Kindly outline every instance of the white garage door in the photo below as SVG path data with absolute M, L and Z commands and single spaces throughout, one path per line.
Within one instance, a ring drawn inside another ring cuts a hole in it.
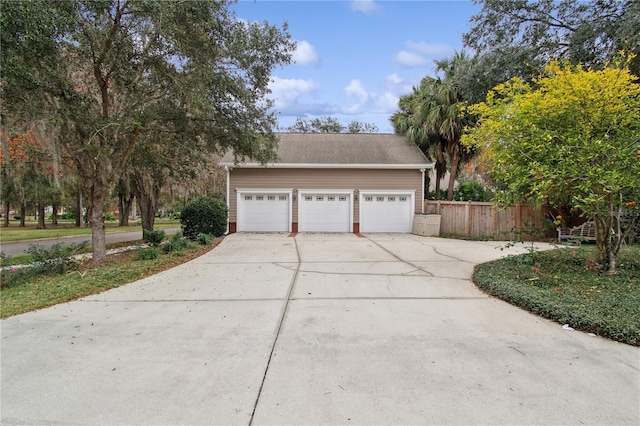
M 299 196 L 298 223 L 298 230 L 301 232 L 351 232 L 352 228 L 352 222 L 351 195 L 344 193 L 305 193 L 301 192 Z
M 237 213 L 238 217 L 237 226 L 237 231 L 254 232 L 290 232 L 290 194 L 286 193 L 238 193 Z
M 402 193 L 382 193 L 362 193 L 360 207 L 360 232 L 399 232 L 397 233 L 411 232 L 413 223 L 414 207 L 413 194 L 408 192 Z

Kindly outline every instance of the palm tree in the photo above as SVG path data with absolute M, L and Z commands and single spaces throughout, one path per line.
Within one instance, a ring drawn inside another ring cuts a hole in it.
M 428 124 L 438 131 L 440 135 L 447 140 L 447 153 L 451 163 L 450 168 L 450 177 L 447 194 L 447 199 L 452 201 L 454 183 L 458 176 L 460 164 L 471 159 L 476 152 L 461 144 L 461 137 L 466 127 L 473 124 L 474 118 L 465 111 L 466 99 L 462 94 L 461 83 L 470 73 L 477 59 L 472 58 L 463 51 L 455 53 L 453 57 L 436 61 L 436 72 L 444 72 L 444 79 L 437 78 L 434 83 L 434 96 L 437 104 L 431 111 Z
M 420 87 L 414 87 L 412 94 L 400 96 L 399 105 L 400 111 L 393 114 L 390 120 L 396 134 L 403 134 L 412 142 L 416 143 L 429 160 L 435 157 L 435 167 L 436 177 L 435 188 L 436 198 L 439 198 L 441 180 L 446 172 L 446 162 L 444 156 L 444 146 L 441 136 L 428 131 L 424 124 L 424 118 L 421 113 L 423 104 L 429 103 L 428 96 L 425 98 L 427 92 L 422 89 L 422 83 Z
M 424 144 L 436 154 L 437 189 L 436 194 L 438 194 L 439 180 L 446 169 L 444 154 L 446 152 L 450 165 L 450 177 L 447 193 L 447 199 L 452 201 L 455 181 L 462 161 L 473 155 L 460 141 L 465 127 L 472 123 L 472 118 L 464 110 L 465 102 L 456 83 L 459 76 L 469 70 L 472 59 L 462 52 L 456 54 L 450 59 L 446 59 L 436 62 L 438 72 L 444 72 L 444 78 L 424 77 L 419 87 L 413 87 L 413 94 L 402 96 L 399 103 L 400 111 L 394 114 L 391 119 L 395 132 L 407 135 L 412 140 L 420 145 Z

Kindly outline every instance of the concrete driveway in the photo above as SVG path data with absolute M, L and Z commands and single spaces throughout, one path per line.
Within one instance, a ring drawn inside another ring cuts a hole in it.
M 207 255 L 169 271 L 96 296 L 1 321 L 1 424 L 514 424 L 640 424 L 640 349 L 563 328 L 483 294 L 469 280 L 474 264 L 517 252 L 496 250 L 500 243 L 459 241 L 410 235 L 374 234 L 361 238 L 351 234 L 298 234 L 295 238 L 280 234 L 232 234 Z

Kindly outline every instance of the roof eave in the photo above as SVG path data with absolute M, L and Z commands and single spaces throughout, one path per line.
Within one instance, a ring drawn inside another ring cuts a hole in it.
M 218 165 L 233 168 L 233 167 L 250 168 L 285 168 L 289 169 L 296 168 L 311 168 L 315 169 L 319 168 L 326 169 L 432 169 L 435 163 L 392 164 L 371 164 L 361 163 L 351 164 L 329 163 L 268 163 L 265 165 L 253 162 L 249 163 L 240 163 L 222 162 Z

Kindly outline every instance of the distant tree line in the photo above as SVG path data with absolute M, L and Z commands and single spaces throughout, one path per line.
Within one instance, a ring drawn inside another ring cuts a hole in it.
M 377 126 L 373 123 L 369 123 L 352 120 L 349 124 L 344 125 L 336 118 L 329 116 L 322 116 L 312 119 L 298 117 L 293 125 L 288 127 L 286 130 L 290 132 L 301 133 L 377 133 L 379 130 Z

